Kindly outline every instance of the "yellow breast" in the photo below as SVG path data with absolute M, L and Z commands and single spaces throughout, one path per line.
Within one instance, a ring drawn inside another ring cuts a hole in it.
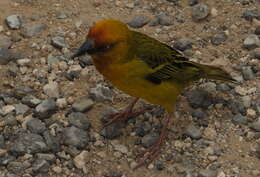
M 118 63 L 108 64 L 105 66 L 95 62 L 96 67 L 99 71 L 101 73 L 115 86 L 119 89 L 130 95 L 134 97 L 142 98 L 153 104 L 158 104 L 164 107 L 169 111 L 173 111 L 175 101 L 180 93 L 181 89 L 180 86 L 172 81 L 163 82 L 160 84 L 154 84 L 144 78 L 150 73 L 154 72 L 153 69 L 149 68 L 145 63 L 138 59 L 134 59 L 129 62 L 125 63 Z

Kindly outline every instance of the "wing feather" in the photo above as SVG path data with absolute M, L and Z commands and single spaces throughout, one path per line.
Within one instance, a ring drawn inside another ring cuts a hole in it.
M 133 31 L 134 39 L 133 43 L 134 49 L 133 53 L 135 53 L 135 58 L 141 59 L 143 61 L 154 71 L 150 73 L 144 78 L 155 84 L 159 84 L 164 81 L 171 80 L 179 81 L 180 82 L 187 81 L 199 78 L 201 72 L 200 68 L 195 65 L 185 57 L 182 53 L 175 49 L 148 36 L 144 34 L 137 32 Z

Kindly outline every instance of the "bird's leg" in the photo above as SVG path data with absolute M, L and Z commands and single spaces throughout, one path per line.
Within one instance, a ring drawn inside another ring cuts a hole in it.
M 141 158 L 141 159 L 138 164 L 134 169 L 136 169 L 146 164 L 148 164 L 152 162 L 159 154 L 161 151 L 161 147 L 165 142 L 165 140 L 167 136 L 168 132 L 167 128 L 169 124 L 170 120 L 170 116 L 169 113 L 166 117 L 166 119 L 162 128 L 159 139 L 157 140 L 155 144 L 154 144 L 150 147 L 140 154 L 139 153 L 139 158 Z
M 114 113 L 106 116 L 108 117 L 106 118 L 113 119 L 111 120 L 107 123 L 104 126 L 104 128 L 110 125 L 115 122 L 119 121 L 123 121 L 128 119 L 130 117 L 134 117 L 139 115 L 145 112 L 146 109 L 145 108 L 134 112 L 133 109 L 134 106 L 139 99 L 140 98 L 136 98 L 125 108 L 126 109 L 122 111 L 117 113 Z

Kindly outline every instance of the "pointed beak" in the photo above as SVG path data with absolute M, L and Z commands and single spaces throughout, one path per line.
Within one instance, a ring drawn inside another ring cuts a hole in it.
M 71 55 L 71 59 L 73 59 L 77 57 L 79 57 L 86 54 L 94 48 L 94 41 L 90 39 L 87 39 L 81 46 L 76 53 L 72 56 Z

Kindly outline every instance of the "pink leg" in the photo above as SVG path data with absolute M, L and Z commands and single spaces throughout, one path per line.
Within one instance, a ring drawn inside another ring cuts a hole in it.
M 135 98 L 126 108 L 126 109 L 120 112 L 111 114 L 106 116 L 108 117 L 106 118 L 113 119 L 111 120 L 107 123 L 105 124 L 103 128 L 104 128 L 110 125 L 115 122 L 119 121 L 123 121 L 128 119 L 130 117 L 134 117 L 144 113 L 146 109 L 141 109 L 137 111 L 133 112 L 133 108 L 136 103 L 139 99 L 140 98 Z
M 136 169 L 146 164 L 148 164 L 152 162 L 159 154 L 161 151 L 161 146 L 165 143 L 165 139 L 166 139 L 168 133 L 167 128 L 170 121 L 170 115 L 167 115 L 166 118 L 165 122 L 162 128 L 160 136 L 156 143 L 149 148 L 147 149 L 138 156 L 141 158 L 141 159 L 138 164 L 134 169 Z M 147 155 L 145 154 L 148 153 Z

